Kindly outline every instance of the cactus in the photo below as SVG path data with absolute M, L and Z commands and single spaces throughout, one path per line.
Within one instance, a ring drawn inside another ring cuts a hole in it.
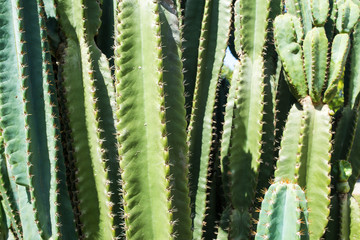
M 278 182 L 271 185 L 267 191 L 261 205 L 260 218 L 257 227 L 257 232 L 254 240 L 269 239 L 278 239 L 276 240 L 285 239 L 309 239 L 308 226 L 308 218 L 309 212 L 307 206 L 307 201 L 305 197 L 305 194 L 299 186 L 295 184 L 284 182 Z
M 358 0 L 274 0 L 100 0 L 0 0 L 0 239 L 186 239 L 339 239 L 359 239 L 359 205 L 351 195 L 360 173 L 359 142 L 360 137 L 358 60 L 360 7 Z M 221 75 L 227 43 L 236 55 L 237 61 L 232 78 L 228 80 Z M 334 116 L 331 108 L 334 97 L 344 99 L 344 105 Z M 344 82 L 344 97 L 338 90 L 338 82 Z

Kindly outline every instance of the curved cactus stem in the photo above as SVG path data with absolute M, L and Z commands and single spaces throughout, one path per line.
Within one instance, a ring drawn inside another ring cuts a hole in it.
M 67 191 L 66 178 L 66 171 L 64 163 L 64 158 L 62 150 L 60 135 L 60 127 L 57 97 L 55 85 L 54 75 L 51 63 L 51 56 L 49 50 L 49 46 L 47 40 L 47 35 L 44 16 L 45 12 L 42 1 L 40 0 L 37 7 L 40 17 L 39 19 L 42 54 L 42 65 L 43 87 L 44 103 L 46 123 L 47 142 L 49 154 L 50 167 L 50 171 L 56 173 L 52 175 L 50 183 L 50 210 L 52 234 L 54 239 L 60 238 L 73 239 L 77 238 L 75 231 L 74 217 L 71 206 L 69 195 Z
M 329 0 L 310 0 L 313 20 L 314 25 L 318 27 L 324 26 L 326 21 L 328 17 L 329 7 Z
M 288 81 L 289 87 L 294 96 L 298 99 L 306 97 L 308 93 L 304 67 L 303 62 L 303 58 L 304 54 L 301 45 L 302 34 L 303 36 L 302 30 L 299 26 L 299 20 L 294 16 L 290 14 L 279 15 L 275 20 L 274 25 L 274 32 L 275 44 L 287 76 L 286 80 Z
M 105 79 L 106 75 L 98 62 L 100 58 L 93 40 L 100 24 L 100 9 L 97 2 L 86 0 L 82 1 L 60 0 L 58 4 L 59 23 L 67 38 L 63 68 L 64 82 L 69 113 L 70 124 L 73 136 L 77 171 L 77 176 L 79 187 L 79 206 L 82 214 L 80 218 L 83 225 L 83 232 L 86 238 L 113 238 L 116 234 L 114 227 L 115 215 L 112 201 L 111 186 L 109 178 L 112 173 L 107 169 L 115 159 L 107 160 L 112 156 L 103 140 L 104 136 L 114 134 L 114 125 L 103 125 L 114 117 L 105 113 L 112 110 L 110 105 L 111 90 L 109 94 Z M 116 169 L 109 169 L 113 171 L 116 175 Z
M 306 35 L 312 28 L 312 20 L 313 22 L 312 16 L 312 12 L 311 7 L 313 0 L 285 0 L 285 5 L 287 12 L 295 16 L 301 21 L 301 25 L 303 29 L 304 34 Z M 300 37 L 303 38 L 302 34 Z
M 358 21 L 360 14 L 360 10 L 358 5 L 356 4 L 351 0 L 342 0 L 344 1 L 339 1 L 337 5 L 338 14 L 336 22 L 336 26 L 337 30 L 341 33 L 350 33 L 355 25 Z
M 307 33 L 305 39 L 303 43 L 304 61 L 307 82 L 308 84 L 309 94 L 313 102 L 316 103 L 320 102 L 323 89 L 324 88 L 327 69 L 327 61 L 328 41 L 323 27 L 316 27 Z
M 351 196 L 350 199 L 350 235 L 349 239 L 351 240 L 355 240 L 360 239 L 360 227 L 359 229 L 360 223 L 360 208 L 359 203 L 355 198 Z
M 331 53 L 330 70 L 330 76 L 327 84 L 327 88 L 324 94 L 323 102 L 329 103 L 335 95 L 337 91 L 337 87 L 339 79 L 341 78 L 344 70 L 350 48 L 350 39 L 348 34 L 337 34 L 334 39 L 332 45 Z
M 255 240 L 272 239 L 280 240 L 293 239 L 309 239 L 308 226 L 308 216 L 307 201 L 305 197 L 305 194 L 300 187 L 296 184 L 282 182 L 278 182 L 270 186 L 266 193 L 261 206 L 260 217 L 255 238 Z
M 275 168 L 274 148 L 275 134 L 275 112 L 277 88 L 279 84 L 280 77 L 282 66 L 275 49 L 273 31 L 268 32 L 265 47 L 266 51 L 264 55 L 264 69 L 265 67 L 264 76 L 264 101 L 263 118 L 262 120 L 264 123 L 262 131 L 262 136 L 261 143 L 262 141 L 261 154 L 261 161 L 259 169 L 258 180 L 255 197 L 259 198 L 263 197 L 263 189 L 270 187 L 270 179 L 273 177 Z M 277 15 L 281 14 L 281 0 L 274 0 L 270 2 L 270 7 L 268 29 L 272 29 L 273 25 L 272 24 Z M 256 218 L 257 213 L 253 211 L 253 218 Z M 260 203 L 258 204 L 255 203 L 255 208 L 260 207 Z
M 270 1 L 262 0 L 256 1 L 241 1 L 236 6 L 240 9 L 235 9 L 239 23 L 235 23 L 235 27 L 241 27 L 238 33 L 241 54 L 240 55 L 240 66 L 238 75 L 239 81 L 236 96 L 233 125 L 230 142 L 231 146 L 229 150 L 229 169 L 231 173 L 231 201 L 234 209 L 232 214 L 231 233 L 231 238 L 238 239 L 248 239 L 250 232 L 250 216 L 249 209 L 251 204 L 254 199 L 260 164 L 262 161 L 261 148 L 263 144 L 264 124 L 263 120 L 264 112 L 264 90 L 265 86 L 268 82 L 265 81 L 265 71 L 264 56 L 266 52 L 265 48 L 268 35 L 267 34 L 269 15 Z
M 204 221 L 206 204 L 206 194 L 207 178 L 211 149 L 213 138 L 213 131 L 212 126 L 217 84 L 223 60 L 225 56 L 225 50 L 227 45 L 231 16 L 231 0 L 206 0 L 204 8 L 204 17 L 202 22 L 199 47 L 198 64 L 192 112 L 189 127 L 188 139 L 189 143 L 190 165 L 190 187 L 191 199 L 193 206 L 192 212 L 194 215 L 194 238 L 201 238 Z

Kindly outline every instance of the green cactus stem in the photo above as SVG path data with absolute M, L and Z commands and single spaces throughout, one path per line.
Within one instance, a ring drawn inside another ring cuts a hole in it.
M 267 190 L 261 206 L 260 217 L 257 227 L 257 232 L 254 240 L 261 240 L 265 239 L 274 240 L 297 239 L 309 239 L 308 227 L 309 223 L 308 217 L 309 213 L 307 206 L 307 201 L 305 197 L 305 194 L 301 188 L 296 184 L 284 182 L 278 182 L 271 185 L 269 189 Z
M 315 107 L 311 104 L 310 96 L 303 100 L 303 110 L 300 106 L 294 105 L 290 112 L 285 128 L 275 174 L 276 182 L 287 179 L 298 184 L 306 190 L 306 197 L 308 200 L 308 207 L 312 210 L 309 214 L 309 230 L 311 238 L 321 238 L 328 220 L 330 199 L 329 200 L 330 188 L 330 166 L 329 162 L 330 158 L 331 142 L 331 118 L 329 114 L 329 109 L 327 105 Z
M 204 15 L 202 21 L 198 54 L 198 64 L 192 110 L 190 122 L 188 129 L 189 155 L 190 171 L 190 185 L 191 201 L 193 205 L 192 213 L 194 216 L 194 238 L 200 239 L 202 235 L 202 230 L 204 223 L 207 197 L 206 194 L 207 178 L 209 167 L 209 162 L 212 157 L 211 152 L 214 131 L 213 130 L 213 118 L 217 85 L 228 39 L 231 16 L 231 0 L 205 0 Z M 228 26 L 224 28 L 218 26 Z M 185 27 L 186 25 L 186 17 L 185 19 Z

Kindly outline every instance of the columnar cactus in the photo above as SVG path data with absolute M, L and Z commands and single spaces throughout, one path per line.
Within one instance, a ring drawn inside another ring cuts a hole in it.
M 271 0 L 58 0 L 0 0 L 0 239 L 153 239 L 157 240 L 190 239 L 358 239 L 359 206 L 351 195 L 360 173 L 359 74 L 359 0 Z M 231 79 L 220 77 L 227 43 L 238 59 Z M 338 82 L 344 82 L 344 106 L 333 116 L 332 108 L 334 95 L 339 99 Z M 231 31 L 235 39 L 228 39 Z
M 257 230 L 255 238 L 256 240 L 269 239 L 275 239 L 279 240 L 284 239 L 309 239 L 308 226 L 308 219 L 309 211 L 307 207 L 307 201 L 305 197 L 305 193 L 303 191 L 298 185 L 287 182 L 278 182 L 273 184 L 272 184 L 266 192 L 265 196 L 262 202 L 259 221 L 257 225 Z

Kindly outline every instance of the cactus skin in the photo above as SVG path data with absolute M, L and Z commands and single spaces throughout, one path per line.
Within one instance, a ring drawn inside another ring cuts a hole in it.
M 260 217 L 257 228 L 257 232 L 254 240 L 271 239 L 269 240 L 294 239 L 309 239 L 308 226 L 308 217 L 309 213 L 307 207 L 307 201 L 305 197 L 305 194 L 301 188 L 296 184 L 284 182 L 278 182 L 271 185 L 267 191 L 261 205 Z
M 166 127 L 169 150 L 169 155 L 170 173 L 171 177 L 170 181 L 172 201 L 172 208 L 174 209 L 172 221 L 176 223 L 173 227 L 173 233 L 176 239 L 192 239 L 192 233 L 189 227 L 192 223 L 191 220 L 190 203 L 188 183 L 188 176 L 189 172 L 188 165 L 189 160 L 187 155 L 188 149 L 186 142 L 187 135 L 186 130 L 185 105 L 183 80 L 180 46 L 180 23 L 178 22 L 177 13 L 175 6 L 165 1 L 161 1 L 159 12 L 161 24 L 162 47 L 162 54 L 166 60 L 163 63 L 164 72 L 163 75 L 166 113 L 165 117 L 167 121 Z

